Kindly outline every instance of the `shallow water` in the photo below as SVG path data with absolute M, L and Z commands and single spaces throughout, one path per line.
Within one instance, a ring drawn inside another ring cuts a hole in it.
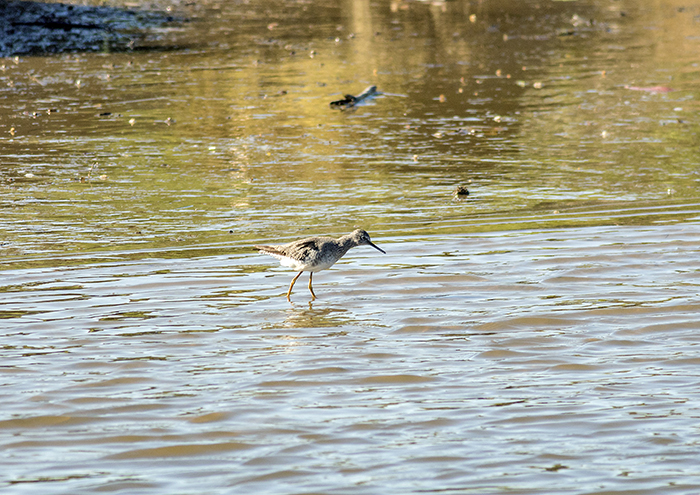
M 346 2 L 173 3 L 174 22 L 138 38 L 134 51 L 6 58 L 0 76 L 2 282 L 0 286 L 0 452 L 2 493 L 433 493 L 692 493 L 700 491 L 697 451 L 700 212 L 696 154 L 697 8 L 669 2 L 504 2 L 392 3 Z M 386 255 L 367 247 L 354 248 L 337 265 L 313 278 L 318 300 L 311 302 L 303 274 L 289 304 L 284 296 L 293 274 L 250 248 L 254 244 L 287 241 L 309 235 L 340 235 L 358 227 L 366 228 Z M 327 103 L 373 83 L 383 94 L 348 112 L 331 111 Z M 452 197 L 457 184 L 469 187 L 468 198 Z
M 356 493 L 438 491 L 546 493 L 689 493 L 697 489 L 697 364 L 700 225 L 690 223 L 656 227 L 591 228 L 439 237 L 417 241 L 385 239 L 386 257 L 360 248 L 337 268 L 316 276 L 317 301 L 311 303 L 300 281 L 290 306 L 283 296 L 290 276 L 255 257 L 220 255 L 174 261 L 162 259 L 101 263 L 68 268 L 37 268 L 7 271 L 3 315 L 6 326 L 3 367 L 3 466 L 9 491 L 57 493 L 100 491 L 191 493 L 231 491 L 245 493 Z

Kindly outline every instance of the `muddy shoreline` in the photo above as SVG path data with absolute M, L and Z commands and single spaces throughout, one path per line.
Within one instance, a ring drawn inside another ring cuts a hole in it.
M 8 57 L 22 55 L 36 55 L 71 52 L 121 51 L 139 49 L 146 44 L 150 29 L 178 23 L 183 20 L 165 12 L 151 11 L 142 9 L 110 6 L 90 6 L 67 3 L 43 3 L 27 1 L 0 2 L 0 57 Z

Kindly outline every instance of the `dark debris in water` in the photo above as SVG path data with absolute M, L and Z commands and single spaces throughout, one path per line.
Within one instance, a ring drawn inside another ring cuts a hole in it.
M 468 188 L 462 185 L 458 185 L 453 192 L 453 196 L 460 198 L 464 198 L 470 195 Z
M 22 55 L 85 51 L 119 51 L 133 49 L 136 43 L 149 28 L 179 21 L 170 14 L 103 6 L 74 5 L 69 3 L 43 3 L 30 1 L 0 2 L 0 57 Z
M 568 469 L 568 466 L 557 463 L 558 464 L 552 465 L 554 466 L 543 468 L 547 471 L 552 472 L 556 472 L 563 469 Z

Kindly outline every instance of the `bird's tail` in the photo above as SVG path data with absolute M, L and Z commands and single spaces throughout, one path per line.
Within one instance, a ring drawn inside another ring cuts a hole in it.
M 283 257 L 285 254 L 278 250 L 275 246 L 263 245 L 255 245 L 254 248 L 258 250 L 260 254 L 265 254 L 276 257 Z

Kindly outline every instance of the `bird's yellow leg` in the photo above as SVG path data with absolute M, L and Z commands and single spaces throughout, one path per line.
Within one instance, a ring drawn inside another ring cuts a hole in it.
M 292 289 L 296 281 L 300 276 L 303 272 L 304 271 L 300 271 L 293 279 L 291 282 L 287 295 L 287 299 L 291 302 L 290 296 L 292 291 Z
M 312 278 L 313 272 L 310 272 L 309 283 L 308 287 L 312 295 L 313 300 L 317 299 L 316 298 L 315 294 L 312 287 Z

